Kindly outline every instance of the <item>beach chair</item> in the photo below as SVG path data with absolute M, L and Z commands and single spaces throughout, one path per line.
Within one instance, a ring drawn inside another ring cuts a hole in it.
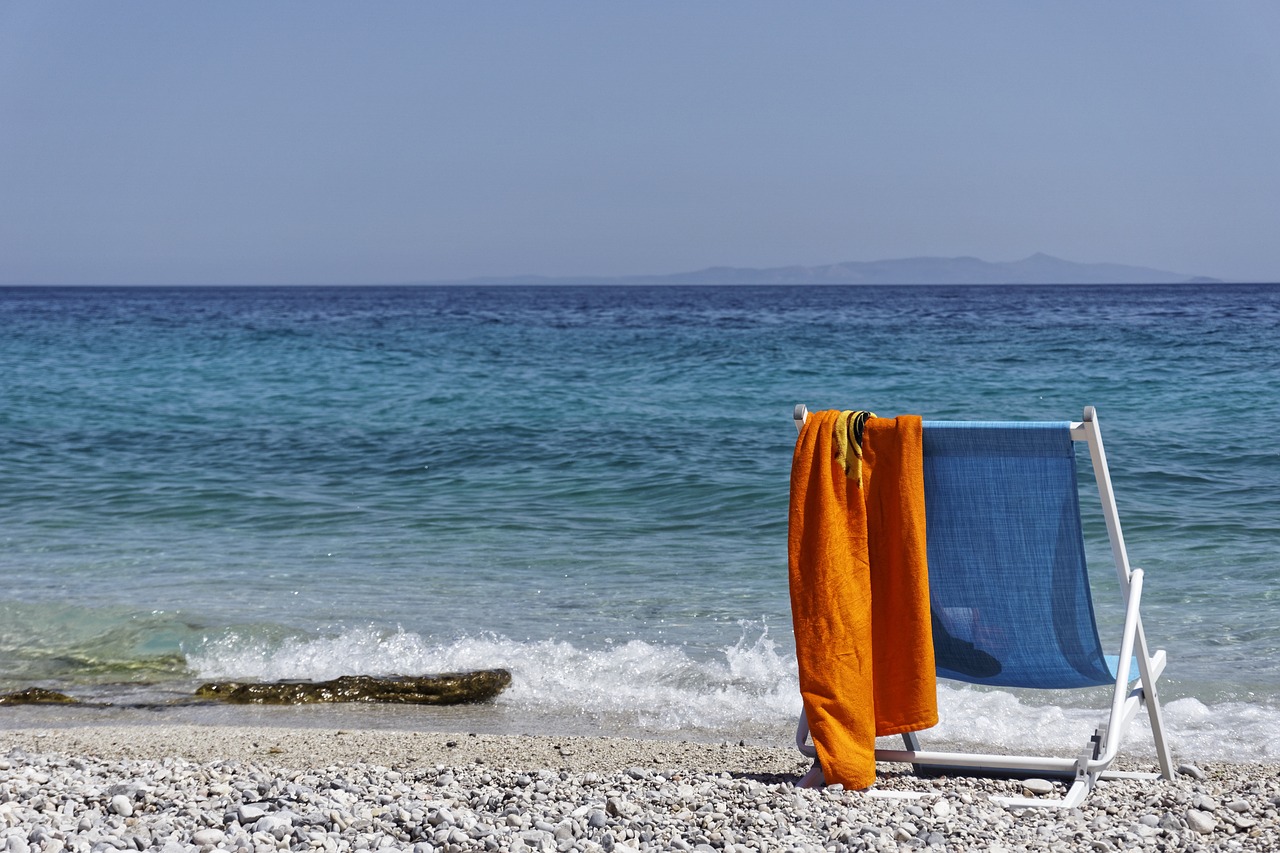
M 1129 565 L 1095 409 L 1087 407 L 1082 422 L 970 422 L 924 421 L 922 434 L 930 598 L 937 676 L 975 684 L 1052 690 L 1112 685 L 1109 714 L 1076 756 L 1064 757 L 922 751 L 917 733 L 904 734 L 905 749 L 876 749 L 876 760 L 909 763 L 921 770 L 1016 777 L 1054 776 L 1072 779 L 1067 795 L 1059 800 L 1024 797 L 993 798 L 1007 807 L 1077 807 L 1100 778 L 1172 778 L 1172 762 L 1155 685 L 1167 662 L 1164 651 L 1149 652 L 1139 612 L 1144 572 Z M 1086 566 L 1077 487 L 1075 442 L 1087 443 L 1125 611 L 1117 656 L 1107 656 L 1099 639 Z M 1109 770 L 1133 719 L 1142 706 L 1148 713 L 1160 774 L 1119 773 Z M 815 757 L 802 710 L 796 743 L 804 754 Z M 794 411 L 798 430 L 808 414 L 802 403 Z

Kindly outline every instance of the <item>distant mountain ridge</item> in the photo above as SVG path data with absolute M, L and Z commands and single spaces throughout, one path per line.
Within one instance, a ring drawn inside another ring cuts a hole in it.
M 491 277 L 469 279 L 464 283 L 473 284 L 755 284 L 780 285 L 833 284 L 1138 284 L 1220 283 L 1218 279 L 1113 263 L 1077 263 L 1037 252 L 1021 260 L 1009 262 L 988 262 L 975 257 L 922 257 L 864 262 L 853 261 L 819 266 L 791 266 L 761 269 L 729 267 L 714 267 L 692 272 L 641 276 L 556 278 L 539 276 Z

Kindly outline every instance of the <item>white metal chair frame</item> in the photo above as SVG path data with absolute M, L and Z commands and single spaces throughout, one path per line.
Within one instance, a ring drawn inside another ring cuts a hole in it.
M 876 749 L 876 760 L 1014 776 L 1050 775 L 1073 777 L 1073 781 L 1064 798 L 995 797 L 991 799 L 1009 808 L 1040 807 L 1075 808 L 1081 804 L 1100 778 L 1173 778 L 1173 765 L 1155 684 L 1167 665 L 1163 649 L 1150 654 L 1139 610 L 1144 572 L 1129 565 L 1095 408 L 1085 407 L 1083 421 L 1070 423 L 1071 438 L 1088 444 L 1125 610 L 1125 618 L 1110 714 L 1076 758 L 931 751 L 921 750 L 915 732 L 904 734 L 905 750 Z M 1140 707 L 1146 705 L 1161 773 L 1125 773 L 1109 770 L 1117 755 L 1121 743 Z M 808 743 L 809 729 L 802 709 L 796 735 L 797 746 L 803 754 L 816 759 L 814 767 L 799 784 L 814 787 L 823 785 L 816 749 Z M 797 431 L 802 427 L 809 413 L 803 403 L 796 405 L 794 415 Z M 1138 685 L 1129 689 L 1130 660 L 1136 655 L 1139 672 Z

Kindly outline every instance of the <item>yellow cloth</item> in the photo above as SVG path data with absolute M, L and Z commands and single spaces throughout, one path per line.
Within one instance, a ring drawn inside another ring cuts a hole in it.
M 842 413 L 833 410 L 811 413 L 798 439 L 792 464 L 788 543 L 790 588 L 801 692 L 811 732 L 826 781 L 859 790 L 875 783 L 875 737 L 928 728 L 937 723 L 936 686 L 928 595 L 921 428 L 920 416 L 866 419 L 862 445 L 862 486 L 837 463 L 838 445 L 834 436 Z
M 866 421 L 877 416 L 870 411 L 846 411 L 840 412 L 833 430 L 833 438 L 836 460 L 848 476 L 853 476 L 861 489 L 862 483 L 862 439 Z

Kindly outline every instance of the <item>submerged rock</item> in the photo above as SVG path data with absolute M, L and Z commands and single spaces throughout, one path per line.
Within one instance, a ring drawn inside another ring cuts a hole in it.
M 235 703 L 258 704 L 292 704 L 362 702 L 445 705 L 483 702 L 496 696 L 511 683 L 511 673 L 503 668 L 468 672 L 418 676 L 344 676 L 328 681 L 287 681 L 263 683 L 223 682 L 206 683 L 197 689 L 196 696 Z
M 0 705 L 41 704 L 77 704 L 79 700 L 62 693 L 37 687 L 32 687 L 25 690 L 7 694 L 0 695 Z

